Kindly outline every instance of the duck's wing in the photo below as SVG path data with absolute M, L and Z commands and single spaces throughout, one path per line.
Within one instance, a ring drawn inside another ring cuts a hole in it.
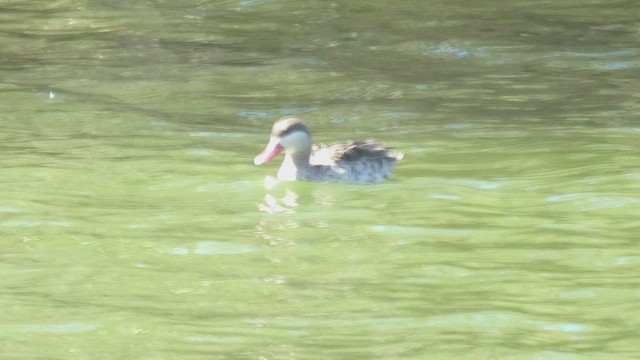
M 392 153 L 389 148 L 385 147 L 375 140 L 365 140 L 361 141 L 350 141 L 343 143 L 331 145 L 326 145 L 322 144 L 313 148 L 313 157 L 316 163 L 329 165 L 344 161 L 351 162 L 376 159 L 400 160 L 404 154 L 398 153 Z

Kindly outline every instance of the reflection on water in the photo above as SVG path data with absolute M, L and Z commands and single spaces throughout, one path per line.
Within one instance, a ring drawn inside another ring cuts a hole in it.
M 196 244 L 193 249 L 185 248 L 186 247 L 172 248 L 166 252 L 173 255 L 187 255 L 191 254 L 202 255 L 212 255 L 235 254 L 247 253 L 257 251 L 254 247 L 235 243 L 209 240 L 210 241 L 201 241 Z
M 40 333 L 61 334 L 77 334 L 91 332 L 98 330 L 102 327 L 98 324 L 92 323 L 78 323 L 74 322 L 72 323 L 48 324 L 36 324 L 27 326 L 25 329 L 26 332 Z
M 263 212 L 269 213 L 292 212 L 298 205 L 298 201 L 297 203 L 298 196 L 294 191 L 289 188 L 286 188 L 283 196 L 279 198 L 275 195 L 271 194 L 279 184 L 279 181 L 275 178 L 271 176 L 265 177 L 264 186 L 267 191 L 264 197 L 264 203 L 258 204 L 258 209 Z
M 258 206 L 258 209 L 263 212 L 272 213 L 292 211 L 298 206 L 297 199 L 298 198 L 295 192 L 288 190 L 286 195 L 280 199 L 276 199 L 273 195 L 269 194 L 265 194 L 265 203 Z

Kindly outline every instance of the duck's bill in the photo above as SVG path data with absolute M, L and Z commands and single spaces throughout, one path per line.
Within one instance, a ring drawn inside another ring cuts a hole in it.
M 254 158 L 254 165 L 261 165 L 271 160 L 281 152 L 284 148 L 276 141 L 271 140 L 263 151 Z

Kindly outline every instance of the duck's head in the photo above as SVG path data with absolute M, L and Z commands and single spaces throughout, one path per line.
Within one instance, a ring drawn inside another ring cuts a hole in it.
M 311 137 L 307 128 L 303 122 L 296 118 L 290 117 L 281 119 L 275 122 L 272 128 L 271 136 L 268 144 L 264 150 L 254 158 L 254 165 L 261 165 L 271 160 L 282 151 L 292 156 L 296 154 L 304 154 L 308 157 L 312 144 Z

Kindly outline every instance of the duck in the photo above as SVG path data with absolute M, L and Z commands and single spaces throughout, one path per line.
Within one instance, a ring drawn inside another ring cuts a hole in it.
M 272 160 L 280 153 L 284 151 L 285 157 L 277 174 L 277 178 L 282 181 L 332 182 L 337 183 L 372 184 L 381 182 L 390 177 L 397 162 L 403 158 L 404 154 L 400 152 L 393 152 L 374 140 L 352 141 L 331 145 L 313 145 L 309 129 L 300 119 L 293 117 L 287 117 L 277 120 L 273 125 L 269 141 L 265 149 L 254 158 L 254 165 L 262 165 Z

